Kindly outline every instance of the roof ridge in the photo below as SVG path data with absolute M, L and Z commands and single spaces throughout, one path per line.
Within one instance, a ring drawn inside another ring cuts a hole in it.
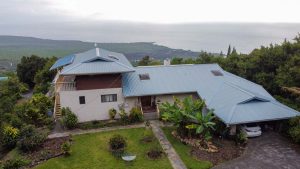
M 143 66 L 137 66 L 137 68 L 150 68 L 165 67 L 176 67 L 191 66 L 198 66 L 213 65 L 219 65 L 214 63 L 210 63 L 208 64 L 183 64 L 169 65 L 157 65 Z
M 243 92 L 253 97 L 256 97 L 254 96 L 256 95 L 251 92 L 247 91 L 243 89 L 237 85 L 231 82 L 225 81 L 223 82 Z
M 75 68 L 83 64 L 83 62 L 80 62 L 70 68 L 61 72 L 61 74 L 62 74 L 66 73 Z
M 132 67 L 130 67 L 120 62 L 116 61 L 114 62 L 122 66 L 132 70 L 134 71 L 136 70 Z
M 236 104 L 231 108 L 228 118 L 228 122 L 230 123 L 233 117 L 234 111 L 236 108 L 237 104 Z
M 291 108 L 281 103 L 276 100 L 269 101 L 272 102 L 270 103 L 277 105 L 281 107 L 289 110 L 292 111 L 297 115 L 297 114 L 300 115 L 300 111 L 299 113 L 298 111 Z
M 240 80 L 252 83 L 252 84 L 262 87 L 262 85 L 255 83 L 242 77 L 236 75 L 227 71 L 223 70 L 225 73 L 226 74 L 229 76 L 233 76 L 239 79 Z

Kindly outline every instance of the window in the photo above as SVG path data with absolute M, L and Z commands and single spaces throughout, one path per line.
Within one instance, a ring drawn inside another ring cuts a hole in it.
M 212 74 L 214 74 L 216 76 L 223 76 L 222 72 L 218 70 L 211 70 Z
M 81 104 L 85 104 L 85 96 L 79 96 L 79 103 Z
M 141 80 L 149 80 L 150 78 L 150 77 L 148 73 L 144 73 L 146 74 L 139 74 L 140 81 Z
M 117 100 L 117 94 L 110 94 L 106 95 L 101 95 L 101 102 L 116 102 Z

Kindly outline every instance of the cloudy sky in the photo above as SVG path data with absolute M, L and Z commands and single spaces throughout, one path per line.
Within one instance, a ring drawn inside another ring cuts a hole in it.
M 176 48 L 181 48 L 195 50 L 205 50 L 220 51 L 220 49 L 226 49 L 228 45 L 233 43 L 243 51 L 248 51 L 262 44 L 276 43 L 281 41 L 285 38 L 292 39 L 300 29 L 299 0 L 0 0 L 0 35 L 10 35 L 31 36 L 43 38 L 58 39 L 71 39 L 87 41 L 110 42 L 125 42 L 150 41 Z M 241 27 L 240 23 L 244 23 Z
M 207 22 L 300 22 L 299 12 L 300 0 L 212 0 L 127 0 L 1 0 L 0 7 L 1 7 L 0 14 L 1 21 L 10 23 L 15 22 L 40 22 L 86 20 L 115 20 L 139 22 L 158 23 L 174 23 Z

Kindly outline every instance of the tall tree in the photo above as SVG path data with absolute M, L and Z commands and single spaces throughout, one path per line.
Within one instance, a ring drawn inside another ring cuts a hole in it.
M 231 45 L 229 45 L 227 52 L 227 57 L 230 56 L 231 52 Z
M 46 62 L 46 59 L 33 55 L 29 57 L 27 57 L 23 56 L 20 63 L 17 66 L 17 76 L 19 77 L 20 81 L 27 84 L 32 88 L 34 85 L 34 78 L 37 72 L 43 68 Z

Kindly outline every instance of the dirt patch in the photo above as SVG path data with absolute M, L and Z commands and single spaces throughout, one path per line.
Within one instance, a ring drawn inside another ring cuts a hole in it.
M 48 139 L 43 143 L 42 147 L 35 151 L 26 154 L 26 157 L 32 161 L 30 165 L 30 167 L 36 166 L 37 165 L 44 161 L 48 160 L 49 159 L 63 155 L 63 153 L 61 149 L 61 146 L 64 142 L 69 141 L 70 141 L 70 138 L 68 137 L 62 137 L 60 138 Z
M 163 151 L 159 149 L 153 149 L 147 152 L 147 156 L 151 159 L 158 159 L 162 157 L 163 153 Z
M 218 152 L 210 153 L 204 150 L 201 150 L 195 147 L 192 148 L 191 153 L 193 156 L 200 160 L 205 160 L 209 161 L 215 165 L 220 164 L 220 163 L 234 159 L 240 156 L 241 156 L 244 151 L 245 147 L 238 146 L 234 141 L 226 139 L 213 138 L 213 141 L 214 145 L 218 147 Z

